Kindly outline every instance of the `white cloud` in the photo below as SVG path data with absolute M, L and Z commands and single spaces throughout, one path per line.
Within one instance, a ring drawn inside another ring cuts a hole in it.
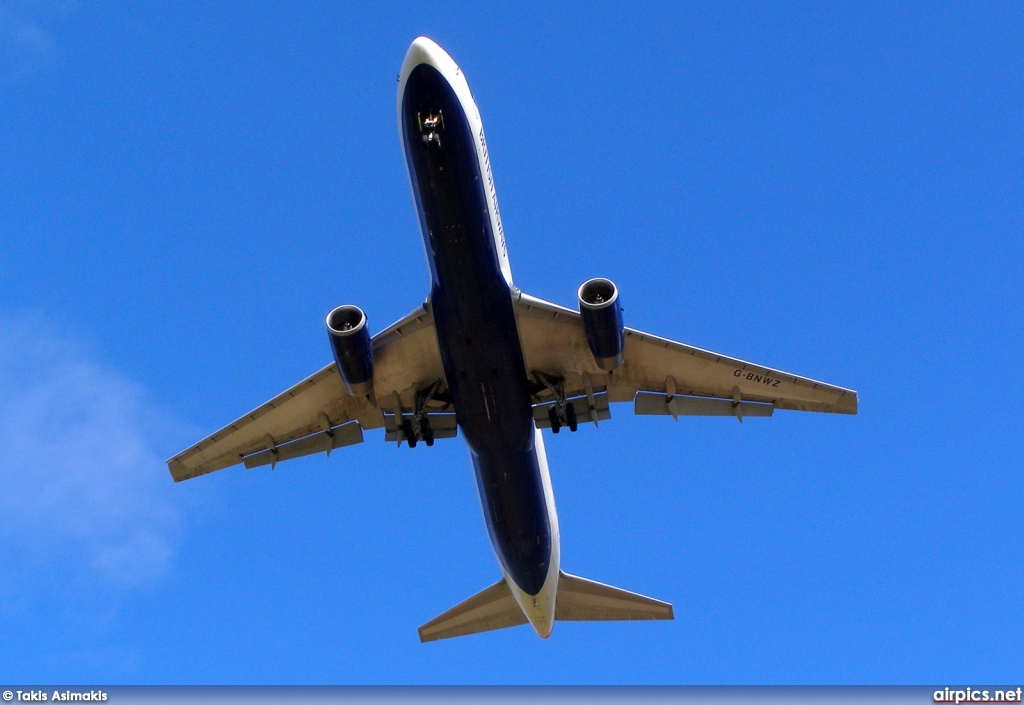
M 172 426 L 147 399 L 142 389 L 105 364 L 81 342 L 41 318 L 0 316 L 0 552 L 6 559 L 0 567 L 0 580 L 11 582 L 18 576 L 29 579 L 57 568 L 66 579 L 100 581 L 119 589 L 153 584 L 168 569 L 172 556 L 177 514 L 167 469 L 153 445 Z

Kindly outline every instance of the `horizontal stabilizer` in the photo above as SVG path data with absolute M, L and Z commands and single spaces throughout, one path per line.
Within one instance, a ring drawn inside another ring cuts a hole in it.
M 560 571 L 556 596 L 555 621 L 673 620 L 674 616 L 672 605 L 652 598 L 568 574 Z M 426 642 L 527 624 L 528 620 L 513 596 L 506 582 L 502 580 L 461 603 L 419 628 L 420 642 Z
M 671 604 L 638 594 L 568 574 L 560 571 L 556 602 L 555 619 L 561 621 L 605 621 L 628 620 L 674 620 L 673 608 Z
M 420 627 L 418 631 L 421 642 L 425 642 L 488 631 L 525 624 L 527 620 L 505 581 L 501 580 Z

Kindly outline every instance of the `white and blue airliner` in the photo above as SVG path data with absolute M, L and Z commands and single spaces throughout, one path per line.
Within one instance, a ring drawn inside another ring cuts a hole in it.
M 743 417 L 771 416 L 775 409 L 856 414 L 856 392 L 717 354 L 625 327 L 617 288 L 609 279 L 593 278 L 578 288 L 578 311 L 523 294 L 513 282 L 481 117 L 463 71 L 437 43 L 420 36 L 409 47 L 399 76 L 397 100 L 398 127 L 431 275 L 430 295 L 413 312 L 371 338 L 365 313 L 355 305 L 338 306 L 326 318 L 334 362 L 167 462 L 176 482 L 242 463 L 250 469 L 362 442 L 364 430 L 384 429 L 384 439 L 413 448 L 462 433 L 470 450 L 485 522 L 502 574 L 501 580 L 419 628 L 420 639 L 429 641 L 529 623 L 539 636 L 548 637 L 555 621 L 673 619 L 671 604 L 562 572 L 559 527 L 541 429 L 576 431 L 578 425 L 610 419 L 610 402 L 632 402 L 636 414 L 681 416 L 712 415 Z

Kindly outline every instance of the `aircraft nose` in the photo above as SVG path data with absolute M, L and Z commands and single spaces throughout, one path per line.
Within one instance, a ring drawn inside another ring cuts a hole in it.
M 432 40 L 421 35 L 413 41 L 408 49 L 399 74 L 397 100 L 399 116 L 401 113 L 401 107 L 406 84 L 411 74 L 417 66 L 424 64 L 431 66 L 450 82 L 460 75 L 458 67 L 450 56 L 437 44 Z
M 402 68 L 400 79 L 405 78 L 418 64 L 429 64 L 443 73 L 448 69 L 454 67 L 454 62 L 448 54 L 434 41 L 424 36 L 420 36 L 415 39 L 408 48 Z
M 435 51 L 443 51 L 437 43 L 425 36 L 419 36 L 414 39 L 410 46 L 410 51 L 414 50 L 429 53 Z

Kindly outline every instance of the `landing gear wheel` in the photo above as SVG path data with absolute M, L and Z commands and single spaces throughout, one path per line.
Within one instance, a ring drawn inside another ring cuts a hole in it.
M 552 431 L 554 434 L 558 434 L 560 430 L 561 426 L 561 422 L 558 416 L 556 406 L 552 405 L 549 409 L 549 413 L 548 413 Z
M 573 404 L 569 403 L 566 408 L 566 412 L 567 424 L 571 432 L 576 432 L 578 427 L 576 412 Z
M 410 448 L 415 448 L 417 444 L 417 439 L 413 431 L 412 424 L 410 420 L 407 419 L 403 421 L 402 426 L 403 433 Z
M 429 448 L 434 445 L 435 437 L 428 418 L 424 417 L 421 423 L 421 432 L 424 441 Z

